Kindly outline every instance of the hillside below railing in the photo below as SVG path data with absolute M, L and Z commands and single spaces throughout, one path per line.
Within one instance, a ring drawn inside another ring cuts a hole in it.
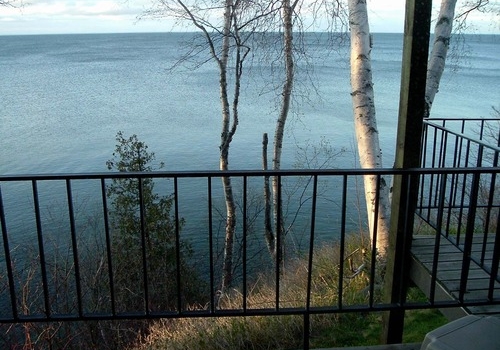
M 350 250 L 346 242 L 351 237 L 366 231 L 365 209 L 359 205 L 363 196 L 360 186 L 365 175 L 374 175 L 381 182 L 382 177 L 401 176 L 408 178 L 407 184 L 419 177 L 428 190 L 443 189 L 450 179 L 495 178 L 499 171 L 498 167 L 468 168 L 345 170 L 221 171 L 68 174 L 0 176 L 0 215 L 3 249 L 1 253 L 0 323 L 167 318 L 300 315 L 304 319 L 304 330 L 310 330 L 310 316 L 321 314 L 378 312 L 378 311 L 498 305 L 500 298 L 492 291 L 483 299 L 440 300 L 384 303 L 378 298 L 380 265 L 375 253 L 377 247 L 368 243 L 368 250 Z M 145 180 L 154 179 L 157 192 L 172 199 L 169 245 L 165 245 L 165 275 L 159 277 L 154 270 L 158 264 L 153 252 L 162 241 L 149 242 L 152 232 L 147 222 L 149 207 L 146 198 L 138 198 L 135 212 L 139 224 L 137 231 L 127 242 L 136 255 L 127 255 L 127 250 L 116 251 L 116 240 L 121 234 L 110 216 L 112 209 L 106 190 L 114 179 L 134 179 L 139 194 Z M 223 194 L 220 179 L 230 175 L 239 209 L 237 223 L 233 287 L 230 293 L 238 296 L 239 301 L 228 306 L 219 292 L 224 226 Z M 280 197 L 287 235 L 276 243 L 283 246 L 284 263 L 276 265 L 270 257 L 264 242 L 262 198 L 264 178 L 277 175 L 281 187 Z M 314 260 L 317 248 L 337 245 L 340 252 L 335 264 L 338 268 L 329 282 L 338 291 L 335 300 L 322 300 L 314 287 L 330 277 L 316 274 L 322 262 Z M 286 283 L 287 264 L 293 264 L 293 256 L 305 257 L 307 264 L 303 280 L 305 292 L 288 298 L 281 293 Z M 274 288 L 266 302 L 258 305 L 252 304 L 250 296 L 266 270 Z M 343 294 L 354 277 L 366 280 L 365 297 L 355 302 L 348 302 Z M 443 194 L 432 192 L 431 206 L 423 208 L 421 212 L 443 211 Z M 206 287 L 202 300 L 189 299 L 195 282 Z M 304 331 L 304 345 L 309 344 L 309 331 Z M 492 206 L 498 211 L 498 196 Z M 402 274 L 409 266 L 400 266 Z M 429 180 L 440 185 L 428 186 Z

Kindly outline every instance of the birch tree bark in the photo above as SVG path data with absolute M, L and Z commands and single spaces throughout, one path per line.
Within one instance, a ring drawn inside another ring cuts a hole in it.
M 424 117 L 429 117 L 431 108 L 436 94 L 439 89 L 439 85 L 444 69 L 452 31 L 455 11 L 457 0 L 442 0 L 440 9 L 435 28 L 433 45 L 428 64 L 426 91 L 426 108 Z
M 297 0 L 292 4 L 290 0 L 282 0 L 283 37 L 284 64 L 285 72 L 285 78 L 282 89 L 280 113 L 277 120 L 274 138 L 273 161 L 273 170 L 279 170 L 281 167 L 281 158 L 285 126 L 290 107 L 294 76 L 293 43 L 293 17 L 294 9 L 298 1 Z M 272 180 L 273 200 L 273 213 L 275 225 L 275 231 L 274 242 L 271 246 L 275 249 L 271 252 L 278 265 L 282 258 L 282 250 L 284 242 L 284 229 L 282 209 L 278 194 L 280 190 L 279 186 L 278 177 L 274 176 Z M 278 243 L 278 235 L 281 236 Z
M 376 119 L 370 53 L 371 49 L 371 40 L 369 28 L 366 0 L 348 0 L 349 20 L 351 31 L 351 52 L 350 56 L 351 72 L 351 93 L 353 105 L 355 128 L 360 164 L 363 169 L 382 168 L 382 156 L 379 144 L 379 139 Z M 378 176 L 364 175 L 364 186 L 370 236 L 376 244 L 377 250 L 381 257 L 385 257 L 388 245 L 389 221 L 390 212 L 389 197 L 389 187 L 383 178 L 377 179 Z
M 457 8 L 457 0 L 442 0 L 434 31 L 434 39 L 431 53 L 429 58 L 427 75 L 426 98 L 426 108 L 424 117 L 429 117 L 430 113 L 435 97 L 439 90 L 439 85 L 445 66 L 451 39 L 451 35 L 454 30 L 455 25 L 458 32 L 464 31 L 468 28 L 467 21 L 468 16 L 473 12 L 490 13 L 500 16 L 498 7 L 486 0 L 477 0 L 465 1 L 456 16 Z
M 227 69 L 230 45 L 230 32 L 232 24 L 232 8 L 233 4 L 232 0 L 225 0 L 223 36 L 221 51 L 221 57 L 218 61 L 219 67 L 219 77 L 220 93 L 222 116 L 222 124 L 220 150 L 220 170 L 226 171 L 229 170 L 229 147 L 238 124 L 237 108 L 233 108 L 233 115 L 232 126 L 227 85 Z M 236 223 L 236 207 L 233 194 L 230 177 L 223 177 L 222 181 L 224 192 L 226 207 L 226 218 L 225 237 L 223 267 L 223 272 L 221 289 L 223 295 L 232 282 L 232 271 L 233 255 L 234 239 Z

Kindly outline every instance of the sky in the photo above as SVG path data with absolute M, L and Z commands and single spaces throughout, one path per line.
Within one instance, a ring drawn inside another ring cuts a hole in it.
M 175 27 L 171 21 L 167 19 L 158 20 L 148 19 L 137 20 L 138 16 L 151 7 L 154 0 L 9 0 L 24 4 L 21 8 L 0 7 L 0 35 L 41 34 L 107 33 L 150 32 L 164 32 L 186 30 L 185 27 Z M 405 0 L 368 0 L 370 28 L 372 32 L 404 32 L 404 24 Z M 500 27 L 497 16 L 495 21 L 491 15 L 483 15 L 475 14 L 468 17 L 476 33 L 500 34 Z M 489 1 L 500 7 L 500 1 Z

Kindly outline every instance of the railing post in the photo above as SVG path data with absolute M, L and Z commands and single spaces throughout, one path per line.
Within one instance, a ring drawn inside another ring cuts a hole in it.
M 41 272 L 43 293 L 44 297 L 44 301 L 45 313 L 46 317 L 51 317 L 50 295 L 49 297 L 48 277 L 46 259 L 44 244 L 42 225 L 41 214 L 39 200 L 38 185 L 36 180 L 32 180 L 33 205 L 34 205 L 35 218 L 37 235 L 38 249 L 38 253 L 40 257 L 40 266 Z
M 475 171 L 472 176 L 471 189 L 469 195 L 469 206 L 468 210 L 464 245 L 462 266 L 459 295 L 459 299 L 462 303 L 466 291 L 470 266 L 472 246 L 477 208 L 481 173 Z M 476 166 L 480 168 L 482 164 L 483 148 L 481 144 L 479 147 Z
M 395 167 L 403 169 L 419 167 L 422 139 L 423 119 L 425 112 L 425 94 L 432 0 L 406 0 L 405 26 L 402 73 L 396 151 Z M 402 305 L 406 300 L 406 291 L 410 274 L 403 270 L 409 268 L 411 242 L 415 209 L 417 204 L 418 188 L 418 176 L 403 175 L 405 176 L 395 176 L 393 190 L 389 244 L 384 285 L 384 301 L 393 304 Z M 404 323 L 404 309 L 400 307 L 384 314 L 384 330 L 381 338 L 384 343 L 401 343 Z

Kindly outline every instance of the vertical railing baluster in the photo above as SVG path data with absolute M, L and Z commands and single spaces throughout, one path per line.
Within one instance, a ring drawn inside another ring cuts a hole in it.
M 149 314 L 149 288 L 147 256 L 147 247 L 150 243 L 149 236 L 150 232 L 148 232 L 146 224 L 144 201 L 143 184 L 143 178 L 138 176 L 139 207 L 140 222 L 141 242 L 141 253 L 143 274 L 144 302 L 144 310 L 145 314 Z
M 457 239 L 456 241 L 458 245 L 458 240 L 460 235 L 461 219 L 463 212 L 464 196 L 465 182 L 460 193 L 460 201 L 458 213 L 457 234 Z M 462 156 L 464 145 L 464 138 L 460 136 L 459 141 L 459 149 L 458 153 L 455 157 L 456 163 L 456 168 L 464 167 L 462 165 L 463 156 Z M 459 187 L 461 174 L 453 174 L 454 181 L 453 181 L 456 185 L 451 188 L 454 194 L 454 206 L 457 207 L 457 199 L 459 196 Z M 466 179 L 467 174 L 463 174 L 464 182 Z M 446 231 L 448 234 L 449 230 Z M 467 164 L 464 165 L 467 167 Z
M 46 259 L 44 246 L 43 233 L 40 210 L 38 189 L 38 185 L 36 180 L 32 180 L 32 188 L 34 204 L 35 215 L 35 219 L 37 232 L 38 246 L 40 258 L 40 265 L 42 277 L 42 282 L 44 298 L 44 306 L 47 319 L 51 316 L 51 310 L 49 298 L 48 279 L 46 267 Z
M 483 118 L 481 121 L 480 119 L 480 138 L 478 139 L 483 140 L 484 135 L 484 131 L 485 121 Z
M 492 263 L 488 292 L 488 300 L 492 301 L 495 296 L 495 287 L 499 281 L 498 274 L 499 270 L 500 254 L 500 212 L 497 216 L 496 230 L 494 246 L 493 250 Z
M 463 173 L 462 176 L 463 178 L 461 186 L 460 195 L 460 202 L 456 227 L 456 232 L 455 243 L 458 247 L 461 241 L 462 227 L 463 218 L 464 214 L 465 204 L 467 194 L 466 189 L 467 189 L 468 177 L 469 173 Z M 447 231 L 447 237 L 449 237 L 449 233 Z
M 276 246 L 275 281 L 275 308 L 278 312 L 280 308 L 280 266 L 282 262 L 283 257 L 282 250 L 282 232 L 284 228 L 282 226 L 281 210 L 282 206 L 281 199 L 281 175 L 277 175 L 277 185 L 278 189 L 277 198 L 277 206 L 278 204 L 277 213 L 277 221 L 276 228 L 277 226 L 276 235 Z
M 431 214 L 433 205 L 433 201 L 434 183 L 436 175 L 432 173 L 431 175 L 430 173 L 429 195 L 428 204 L 428 210 L 427 221 L 430 222 L 432 216 Z M 435 168 L 437 167 L 436 162 L 436 151 L 438 136 L 437 138 L 438 133 L 438 129 L 434 127 L 434 132 L 431 162 L 431 168 Z
M 440 157 L 440 168 L 444 168 L 448 165 L 446 163 L 447 161 L 448 143 L 448 139 L 449 133 L 445 131 L 443 131 L 444 136 L 442 138 L 442 145 Z
M 469 163 L 471 152 L 471 142 L 470 140 L 466 140 L 466 147 L 465 162 L 464 167 L 469 167 Z
M 478 197 L 481 173 L 474 171 L 472 179 L 469 197 L 469 209 L 467 218 L 462 265 L 461 278 L 460 284 L 459 299 L 462 303 L 466 291 L 470 266 L 471 254 L 475 224 Z M 480 144 L 478 152 L 477 167 L 481 167 L 481 162 L 483 150 L 483 146 Z
M 0 222 L 2 233 L 3 243 L 7 273 L 9 284 L 9 289 L 11 306 L 13 319 L 17 320 L 19 316 L 18 313 L 16 297 L 16 292 L 14 283 L 14 279 L 12 263 L 12 259 L 10 253 L 10 248 L 5 215 L 3 199 L 2 194 L 2 189 L 0 185 Z
M 318 176 L 314 174 L 313 179 L 313 191 L 312 195 L 311 218 L 310 237 L 309 241 L 308 264 L 307 278 L 306 297 L 306 308 L 304 316 L 304 322 L 303 337 L 304 343 L 303 345 L 304 349 L 309 349 L 310 324 L 309 323 L 311 300 L 312 279 L 313 263 L 314 246 L 315 234 L 316 212 L 317 200 L 317 190 Z
M 493 205 L 494 203 L 495 193 L 499 191 L 496 190 L 496 177 L 497 173 L 492 171 L 491 175 L 490 186 L 488 194 L 488 199 L 485 216 L 484 230 L 482 251 L 481 258 L 481 262 L 483 265 L 485 258 L 486 248 L 488 239 L 491 216 Z M 494 168 L 498 167 L 499 152 L 495 151 L 494 153 L 492 165 Z M 500 213 L 497 215 L 500 216 Z
M 422 143 L 422 151 L 420 156 L 421 158 L 420 164 L 421 168 L 425 168 L 427 159 L 427 147 L 429 127 L 428 121 L 424 120 L 423 124 Z M 423 218 L 423 205 L 425 190 L 425 176 L 422 176 L 419 191 L 419 197 L 417 207 L 416 209 Z
M 81 286 L 81 280 L 79 260 L 78 247 L 78 242 L 76 234 L 76 228 L 74 210 L 71 185 L 71 181 L 68 177 L 66 180 L 66 187 L 68 207 L 70 225 L 73 257 L 75 271 L 76 289 L 77 297 L 78 311 L 79 317 L 83 317 L 83 304 Z
M 181 272 L 181 258 L 180 229 L 179 202 L 178 191 L 178 177 L 174 177 L 174 206 L 175 228 L 175 240 L 176 262 L 176 279 L 177 283 L 176 287 L 177 293 L 177 310 L 179 313 L 182 312 L 182 303 Z
M 445 130 L 442 131 L 441 142 L 441 146 L 439 156 L 438 164 L 438 168 L 444 168 L 447 166 L 446 161 L 447 152 L 448 138 L 448 132 Z M 441 180 L 442 175 L 440 173 L 437 177 L 436 185 L 435 189 L 435 193 L 434 200 L 435 198 L 434 206 L 437 206 L 439 201 L 439 194 L 442 178 Z
M 309 350 L 310 348 L 310 314 L 309 312 L 305 312 L 303 316 L 304 318 L 303 326 L 304 330 L 303 349 L 305 350 Z
M 405 191 L 406 193 L 404 200 L 405 204 L 404 221 L 404 228 L 403 232 L 412 232 L 412 235 L 405 234 L 403 240 L 403 247 L 409 247 L 408 250 L 403 249 L 403 255 L 406 257 L 401 260 L 400 276 L 399 280 L 406 284 L 400 286 L 399 300 L 400 304 L 403 308 L 407 300 L 407 296 L 409 279 L 404 277 L 410 270 L 410 266 L 411 242 L 413 239 L 413 235 L 414 227 L 413 229 L 414 218 L 412 217 L 414 214 L 414 207 L 410 204 L 413 200 L 412 196 L 414 196 L 416 192 L 411 192 L 415 182 L 418 187 L 419 179 L 419 175 L 414 173 L 406 173 L 400 176 L 404 176 L 405 180 L 402 181 L 401 191 Z M 403 185 L 406 184 L 406 187 Z
M 114 284 L 114 279 L 112 259 L 112 246 L 110 230 L 108 209 L 106 189 L 105 178 L 101 178 L 101 193 L 103 208 L 104 229 L 105 233 L 106 247 L 107 260 L 108 268 L 108 275 L 110 286 L 110 291 L 111 311 L 112 315 L 116 317 L 116 306 Z
M 496 137 L 497 142 L 497 146 L 500 147 L 500 129 L 499 127 L 498 133 Z M 500 123 L 500 120 L 499 121 Z
M 242 261 L 243 267 L 242 265 L 243 271 L 242 291 L 243 299 L 243 311 L 246 312 L 247 308 L 247 176 L 243 176 L 243 224 L 242 222 L 243 230 L 243 245 L 242 249 L 243 249 L 242 255 L 243 263 Z
M 215 292 L 214 269 L 214 263 L 213 240 L 213 228 L 212 205 L 212 178 L 208 175 L 207 180 L 208 208 L 208 222 L 209 228 L 208 226 L 209 242 L 209 267 L 210 289 L 210 312 L 213 314 L 215 311 L 216 304 L 215 299 Z
M 310 236 L 309 242 L 308 263 L 308 268 L 306 298 L 306 310 L 309 314 L 310 311 L 311 293 L 312 280 L 313 258 L 314 248 L 315 228 L 316 216 L 317 194 L 317 184 L 318 178 L 316 174 L 313 178 L 313 185 L 312 202 L 311 213 Z
M 430 126 L 428 122 L 424 120 L 423 124 L 422 143 L 421 161 L 421 163 L 420 161 L 421 167 L 426 167 L 427 153 L 427 148 L 428 138 L 429 128 Z
M 339 278 L 338 285 L 339 283 L 338 302 L 338 308 L 341 310 L 343 307 L 343 290 L 344 268 L 345 244 L 347 213 L 346 214 L 347 208 L 347 175 L 343 175 L 343 181 L 341 205 L 341 224 L 340 249 L 339 274 Z
M 463 216 L 465 205 L 465 200 L 467 196 L 467 190 L 468 176 L 471 173 L 463 173 L 463 179 L 461 195 L 461 200 L 458 219 L 457 226 L 456 241 L 456 245 L 459 245 L 461 240 L 462 226 Z M 469 168 L 470 150 L 471 144 L 470 140 L 466 140 L 466 150 L 464 158 L 465 163 L 463 167 L 465 168 Z
M 440 244 L 442 233 L 442 220 L 446 198 L 445 192 L 446 194 L 447 173 L 442 173 L 443 181 L 441 185 L 440 195 L 438 209 L 438 214 L 436 226 L 437 230 L 435 237 L 435 242 L 431 272 L 431 281 L 430 286 L 429 297 L 431 304 L 435 304 L 435 292 L 437 280 L 437 273 L 439 258 L 440 248 Z
M 455 186 L 459 175 L 452 174 L 450 184 L 450 189 L 449 191 L 450 195 L 448 209 L 448 214 L 446 219 L 445 228 L 445 232 L 449 232 L 451 227 L 452 223 L 451 221 L 456 207 L 457 195 L 457 186 Z M 454 152 L 453 163 L 452 168 L 458 168 L 458 164 L 460 161 L 460 157 L 456 155 L 459 153 L 459 148 L 461 137 L 455 136 L 455 147 Z
M 439 152 L 437 168 L 444 168 L 446 165 L 446 158 L 448 134 L 445 130 L 442 130 L 441 133 L 440 151 Z M 439 198 L 439 191 L 441 179 L 441 175 L 440 173 L 437 177 L 434 195 L 433 199 L 434 197 L 433 207 L 437 207 L 438 202 Z

